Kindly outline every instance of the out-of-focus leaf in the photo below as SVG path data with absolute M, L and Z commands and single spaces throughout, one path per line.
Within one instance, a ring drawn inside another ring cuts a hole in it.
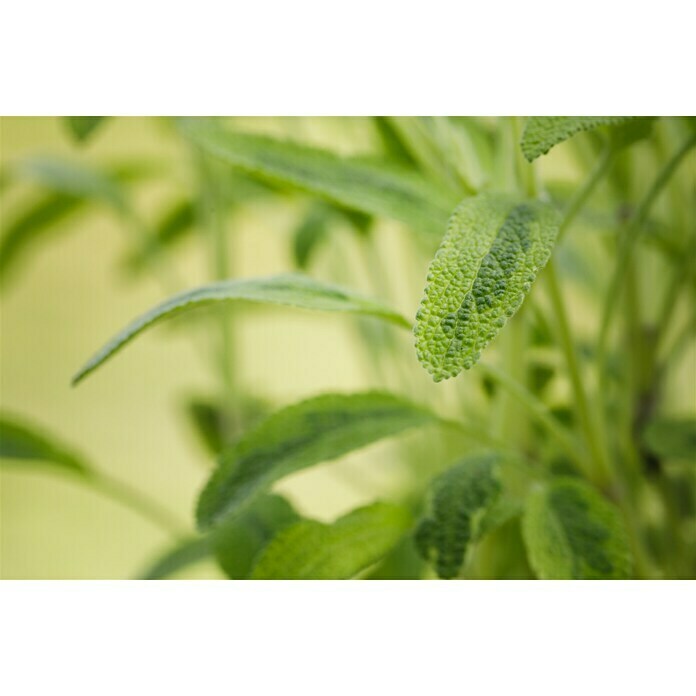
M 152 580 L 165 579 L 186 568 L 199 562 L 212 557 L 211 545 L 208 537 L 197 537 L 179 543 L 154 561 L 149 567 L 140 574 L 140 579 Z
M 527 500 L 523 522 L 523 532 L 531 566 L 540 579 L 624 579 L 630 577 L 632 569 L 632 560 L 627 536 L 619 511 L 587 484 L 580 480 L 557 478 L 532 493 Z
M 696 463 L 696 419 L 690 418 L 675 419 L 669 418 L 663 418 L 652 421 L 643 432 L 643 440 L 648 449 L 660 458 L 669 459 L 681 459 Z
M 379 116 L 371 118 L 374 124 L 383 147 L 385 153 L 387 157 L 404 166 L 412 168 L 418 164 L 407 148 L 398 132 L 395 129 L 388 117 Z
M 365 578 L 371 580 L 417 580 L 423 577 L 425 566 L 425 562 L 418 553 L 410 535 L 403 538 L 378 564 Z
M 211 533 L 211 540 L 218 563 L 230 579 L 245 579 L 251 571 L 255 560 L 265 547 L 279 532 L 300 519 L 299 515 L 285 498 L 277 495 L 262 495 L 240 515 L 222 524 Z
M 83 460 L 69 448 L 51 436 L 44 433 L 37 428 L 17 419 L 3 415 L 0 419 L 0 459 L 7 463 L 38 464 L 47 464 L 69 473 L 84 477 L 88 477 L 93 473 Z
M 376 503 L 369 506 L 357 509 L 330 525 L 311 520 L 303 520 L 287 528 L 275 537 L 262 553 L 250 576 L 254 579 L 350 579 L 381 559 L 394 547 L 410 526 L 411 518 L 406 509 L 386 503 Z
M 341 158 L 330 152 L 290 142 L 279 141 L 268 137 L 224 131 L 218 124 L 203 120 L 185 119 L 180 124 L 181 131 L 202 150 L 248 173 L 289 185 L 347 207 L 399 220 L 420 231 L 441 236 L 449 212 L 454 204 L 453 198 L 414 173 L 375 163 Z
M 315 310 L 343 312 L 375 317 L 408 329 L 411 325 L 404 317 L 384 306 L 346 289 L 318 282 L 306 276 L 290 274 L 276 276 L 222 281 L 180 293 L 140 316 L 114 337 L 81 368 L 72 380 L 75 385 L 147 328 L 169 318 L 204 306 L 219 305 L 240 300 L 289 306 Z
M 83 143 L 90 139 L 99 126 L 103 124 L 104 120 L 108 118 L 103 116 L 68 116 L 63 119 L 70 134 L 75 141 L 79 143 Z
M 331 394 L 309 399 L 271 414 L 222 456 L 218 467 L 200 496 L 197 511 L 198 524 L 202 528 L 206 528 L 236 514 L 279 479 L 302 469 L 337 458 L 377 441 L 397 434 L 411 428 L 427 425 L 439 421 L 433 413 L 391 394 L 375 392 L 345 395 Z
M 295 264 L 299 269 L 306 270 L 314 252 L 327 236 L 329 226 L 331 222 L 331 211 L 322 206 L 313 206 L 294 231 L 292 235 L 293 255 Z

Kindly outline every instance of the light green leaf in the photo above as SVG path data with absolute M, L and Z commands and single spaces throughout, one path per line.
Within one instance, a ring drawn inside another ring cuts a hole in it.
M 439 476 L 431 484 L 429 511 L 420 521 L 415 534 L 416 546 L 423 558 L 433 564 L 439 577 L 447 579 L 457 576 L 464 562 L 470 542 L 477 537 L 486 512 L 491 509 L 500 494 L 501 486 L 496 469 L 500 456 L 493 454 L 468 457 Z
M 600 126 L 620 124 L 632 117 L 583 116 L 561 117 L 535 116 L 528 119 L 522 136 L 521 146 L 524 156 L 530 162 L 549 151 L 552 147 L 568 139 L 577 133 L 583 131 L 591 130 Z
M 643 439 L 648 448 L 660 458 L 669 459 L 682 459 L 696 463 L 696 419 L 690 418 L 673 419 L 665 418 L 652 421 L 643 432 Z
M 531 566 L 540 579 L 624 579 L 630 577 L 632 570 L 631 555 L 627 537 L 619 511 L 591 487 L 580 480 L 560 478 L 533 492 L 527 501 L 523 522 L 523 532 Z
M 341 312 L 377 317 L 405 328 L 409 327 L 409 322 L 399 314 L 386 307 L 349 290 L 316 281 L 306 276 L 295 274 L 286 274 L 267 277 L 220 281 L 178 294 L 137 318 L 120 332 L 90 359 L 72 379 L 75 385 L 147 328 L 172 317 L 205 306 L 219 305 L 240 300 L 296 307 L 306 309 Z
M 398 220 L 417 230 L 440 235 L 453 204 L 451 197 L 416 174 L 376 163 L 342 158 L 330 152 L 295 143 L 280 141 L 266 137 L 225 131 L 216 123 L 204 120 L 186 119 L 180 122 L 181 131 L 202 150 L 250 174 L 264 177 L 274 182 L 288 184 L 309 193 L 357 210 Z
M 34 427 L 11 417 L 2 415 L 0 419 L 0 459 L 16 463 L 21 462 L 27 464 L 46 464 L 59 468 L 65 472 L 84 477 L 90 476 L 92 472 L 79 456 L 57 440 Z
M 453 377 L 474 365 L 483 350 L 520 306 L 532 283 L 549 258 L 558 232 L 559 215 L 552 207 L 537 201 L 521 201 L 501 195 L 483 194 L 463 201 L 452 214 L 445 237 L 429 268 L 428 284 L 416 318 L 416 348 L 419 360 L 436 381 Z
M 403 508 L 384 503 L 376 503 L 369 506 L 357 509 L 330 525 L 311 520 L 304 520 L 289 527 L 278 535 L 263 551 L 251 575 L 252 579 L 350 579 L 380 560 L 394 547 L 410 525 L 410 514 Z
M 212 556 L 209 539 L 205 537 L 198 537 L 183 541 L 167 551 L 139 575 L 141 579 L 150 580 L 165 579 L 186 568 Z
M 297 522 L 301 518 L 286 499 L 277 495 L 262 495 L 240 515 L 222 524 L 211 533 L 211 541 L 219 564 L 229 578 L 236 579 L 243 579 L 249 576 L 255 560 L 263 549 L 280 531 Z
M 107 117 L 101 116 L 68 116 L 63 119 L 71 135 L 76 142 L 81 143 L 86 142 Z
M 269 488 L 277 480 L 299 470 L 334 459 L 372 443 L 411 428 L 437 422 L 437 418 L 433 413 L 393 395 L 379 392 L 368 392 L 348 395 L 332 394 L 312 398 L 281 410 L 271 415 L 222 455 L 219 466 L 202 493 L 198 503 L 197 516 L 199 527 L 206 528 L 238 513 L 258 495 Z

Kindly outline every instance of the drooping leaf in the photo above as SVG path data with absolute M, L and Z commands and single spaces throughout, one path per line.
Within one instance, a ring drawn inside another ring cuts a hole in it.
M 68 116 L 63 118 L 69 132 L 75 141 L 79 143 L 86 142 L 107 117 L 101 116 Z
M 279 495 L 262 495 L 240 515 L 222 524 L 211 533 L 211 540 L 218 563 L 230 579 L 243 579 L 249 576 L 255 560 L 266 545 L 282 530 L 298 521 L 300 517 L 287 500 Z
M 643 432 L 643 440 L 649 450 L 659 457 L 666 459 L 682 459 L 686 461 L 696 462 L 696 419 L 690 418 L 665 418 L 652 421 Z
M 501 485 L 495 470 L 499 457 L 493 454 L 468 457 L 439 476 L 431 483 L 431 498 L 428 512 L 420 521 L 415 534 L 416 546 L 423 558 L 433 564 L 439 577 L 449 579 L 457 576 L 464 562 L 469 544 L 477 536 L 481 522 L 500 494 Z
M 631 553 L 623 523 L 619 511 L 592 488 L 581 480 L 558 478 L 533 492 L 528 498 L 523 519 L 523 533 L 531 566 L 540 579 L 620 579 L 630 577 L 632 569 Z
M 451 197 L 416 174 L 371 162 L 341 158 L 330 152 L 290 142 L 279 141 L 268 137 L 224 131 L 218 124 L 203 120 L 187 119 L 180 124 L 182 132 L 202 150 L 250 174 L 264 177 L 272 181 L 286 184 L 350 208 L 399 220 L 420 231 L 440 235 L 453 204 Z
M 416 348 L 419 360 L 436 381 L 453 377 L 474 365 L 483 350 L 520 306 L 537 274 L 549 259 L 558 232 L 559 216 L 552 207 L 537 201 L 520 201 L 501 195 L 483 194 L 463 201 L 452 214 L 442 243 L 429 267 L 428 284 L 416 318 Z
M 209 539 L 205 537 L 197 537 L 179 543 L 175 546 L 168 550 L 140 574 L 141 579 L 150 580 L 167 579 L 179 571 L 211 557 L 212 553 Z
M 522 136 L 521 146 L 524 155 L 529 162 L 548 152 L 552 147 L 568 139 L 577 133 L 583 131 L 591 130 L 600 126 L 621 124 L 632 117 L 600 116 L 583 116 L 559 117 L 535 116 L 528 119 Z
M 202 492 L 197 509 L 198 524 L 202 528 L 210 527 L 225 518 L 237 514 L 258 495 L 267 489 L 277 480 L 299 470 L 334 459 L 384 438 L 395 435 L 405 430 L 437 422 L 435 414 L 391 394 L 375 392 L 346 395 L 332 394 L 312 398 L 276 412 L 264 420 L 221 457 L 219 466 Z
M 285 529 L 263 551 L 251 575 L 252 579 L 350 579 L 378 561 L 392 549 L 409 528 L 411 519 L 407 509 L 386 503 L 376 503 L 369 506 L 357 509 L 332 524 L 325 524 L 311 520 L 303 520 Z
M 77 454 L 54 438 L 31 425 L 14 418 L 2 415 L 0 419 L 0 459 L 10 462 L 29 464 L 46 464 L 59 468 L 65 472 L 85 477 L 90 476 L 92 472 Z
M 343 312 L 376 317 L 405 328 L 410 325 L 405 318 L 388 308 L 349 290 L 332 285 L 321 283 L 306 276 L 294 274 L 285 274 L 276 276 L 220 281 L 178 294 L 137 318 L 114 337 L 86 363 L 73 379 L 73 385 L 77 383 L 117 352 L 144 330 L 164 320 L 204 306 L 219 305 L 240 300 L 289 306 L 315 310 Z

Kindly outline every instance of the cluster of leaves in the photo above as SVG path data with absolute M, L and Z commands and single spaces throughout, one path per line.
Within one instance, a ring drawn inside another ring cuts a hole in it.
M 199 498 L 196 513 L 198 535 L 182 539 L 143 574 L 148 578 L 166 577 L 203 558 L 215 558 L 227 577 L 308 579 L 407 576 L 393 561 L 409 545 L 440 578 L 464 577 L 476 563 L 476 554 L 509 524 L 520 529 L 529 566 L 538 578 L 629 578 L 645 563 L 632 502 L 612 461 L 620 447 L 607 448 L 590 410 L 554 274 L 549 272 L 554 317 L 550 322 L 537 302 L 529 312 L 540 353 L 554 344 L 549 323 L 560 323 L 559 340 L 568 361 L 568 379 L 576 390 L 577 409 L 567 414 L 551 409 L 539 396 L 559 370 L 541 362 L 519 379 L 486 363 L 477 372 L 490 399 L 519 401 L 543 444 L 530 449 L 504 431 L 501 438 L 440 415 L 428 405 L 385 392 L 321 395 L 261 416 L 232 437 L 223 432 L 227 416 L 218 405 L 196 404 L 191 413 L 219 462 Z M 292 252 L 299 271 L 308 271 L 315 248 L 328 238 L 335 220 L 348 225 L 358 237 L 370 237 L 374 217 L 390 218 L 410 228 L 421 247 L 438 248 L 429 266 L 423 299 L 413 322 L 383 303 L 352 290 L 295 273 L 251 279 L 226 278 L 177 294 L 131 322 L 76 373 L 74 384 L 83 380 L 144 331 L 175 316 L 233 302 L 264 303 L 365 318 L 414 333 L 417 359 L 437 383 L 476 366 L 486 348 L 520 309 L 553 254 L 556 243 L 582 208 L 597 181 L 628 147 L 650 135 L 654 120 L 617 117 L 534 117 L 527 120 L 519 142 L 511 144 L 486 125 L 466 119 L 374 119 L 382 158 L 343 158 L 325 150 L 227 129 L 216 120 L 180 119 L 175 132 L 228 177 L 216 182 L 225 207 L 242 198 L 299 191 L 315 200 L 294 233 Z M 328 462 L 383 439 L 426 427 L 437 440 L 454 431 L 478 440 L 407 502 L 378 502 L 356 509 L 329 524 L 300 516 L 287 499 L 270 492 L 275 482 L 300 470 Z M 142 227 L 121 188 L 130 178 L 122 171 L 107 175 L 40 160 L 21 169 L 52 192 L 9 226 L 0 245 L 0 269 L 11 265 L 20 251 L 51 224 L 91 199 L 106 203 L 129 224 Z M 583 130 L 591 148 L 602 147 L 599 169 L 565 207 L 539 193 L 531 162 Z M 11 461 L 47 461 L 88 481 L 102 481 L 82 460 L 25 424 L 6 417 L 0 422 L 1 456 Z M 696 420 L 659 418 L 652 410 L 631 420 L 642 458 L 663 462 L 695 459 Z M 156 229 L 140 238 L 128 265 L 136 270 L 157 262 L 162 250 L 197 228 L 197 203 L 188 197 L 166 211 Z M 619 249 L 624 261 L 659 189 L 622 230 Z M 79 141 L 94 137 L 103 120 L 72 119 L 67 124 Z M 696 143 L 691 122 L 686 143 L 667 164 L 665 180 Z M 603 380 L 609 361 L 601 338 L 595 359 Z M 680 280 L 693 287 L 693 268 L 687 263 Z M 667 236 L 663 247 L 678 255 L 681 245 Z

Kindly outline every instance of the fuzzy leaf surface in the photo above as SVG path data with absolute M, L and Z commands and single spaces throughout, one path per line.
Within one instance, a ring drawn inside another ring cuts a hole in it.
M 340 312 L 376 317 L 405 328 L 409 328 L 409 322 L 396 312 L 372 300 L 363 297 L 353 291 L 317 281 L 299 274 L 285 274 L 274 276 L 220 281 L 178 294 L 137 318 L 114 337 L 85 364 L 72 379 L 75 385 L 145 330 L 169 318 L 206 306 L 219 305 L 242 300 L 252 302 L 291 306 L 305 309 Z
M 531 566 L 540 579 L 624 579 L 630 577 L 632 568 L 631 554 L 627 537 L 619 511 L 586 483 L 575 479 L 559 479 L 533 492 L 527 501 L 523 521 L 523 534 Z
M 538 273 L 549 260 L 558 231 L 559 215 L 550 205 L 536 201 L 520 201 L 506 196 L 483 194 L 465 200 L 457 207 L 450 219 L 445 237 L 429 268 L 427 286 L 416 317 L 415 337 L 418 359 L 435 381 L 451 378 L 474 365 L 484 349 L 521 305 Z
M 198 503 L 197 516 L 199 527 L 206 528 L 236 514 L 279 479 L 292 473 L 319 463 L 332 460 L 384 438 L 392 436 L 411 428 L 437 422 L 437 416 L 422 408 L 391 394 L 375 392 L 344 395 L 332 394 L 315 397 L 278 411 L 268 417 L 221 456 L 219 465 L 203 491 Z
M 410 514 L 404 508 L 385 503 L 377 503 L 355 510 L 330 525 L 311 520 L 303 520 L 281 532 L 263 551 L 251 575 L 252 579 L 350 579 L 380 560 L 394 547 L 409 528 L 411 521 Z

